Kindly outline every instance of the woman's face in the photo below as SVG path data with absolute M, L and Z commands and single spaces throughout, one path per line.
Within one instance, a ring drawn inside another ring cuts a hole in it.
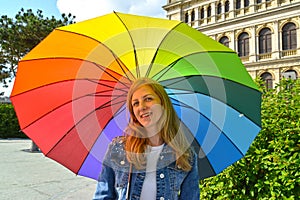
M 133 112 L 136 118 L 141 125 L 146 128 L 153 127 L 153 125 L 156 129 L 157 123 L 160 119 L 163 113 L 163 109 L 161 105 L 161 101 L 157 94 L 156 94 L 150 86 L 146 85 L 142 86 L 136 90 L 133 94 L 131 101 Z

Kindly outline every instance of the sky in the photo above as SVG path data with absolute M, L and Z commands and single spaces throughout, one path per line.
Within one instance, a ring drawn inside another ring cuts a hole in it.
M 35 14 L 38 9 L 42 11 L 45 17 L 49 17 L 53 16 L 57 19 L 60 19 L 62 13 L 70 13 L 75 16 L 76 16 L 75 21 L 77 22 L 109 13 L 113 12 L 113 11 L 126 13 L 140 15 L 162 18 L 166 18 L 166 13 L 163 9 L 162 6 L 166 4 L 168 0 L 0 0 L 0 16 L 6 15 L 11 18 L 15 16 L 21 8 L 28 9 L 32 9 Z M 10 84 L 7 89 L 3 88 L 0 83 L 0 92 L 4 91 L 6 96 L 10 95 L 13 84 Z

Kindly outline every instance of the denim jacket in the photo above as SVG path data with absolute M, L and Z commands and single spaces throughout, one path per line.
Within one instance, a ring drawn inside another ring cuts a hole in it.
M 180 166 L 177 166 L 175 160 L 175 154 L 173 149 L 167 145 L 164 146 L 158 160 L 157 165 L 156 177 L 157 189 L 156 199 L 159 200 L 199 200 L 200 198 L 199 179 L 196 154 L 195 153 L 191 162 L 192 166 L 191 170 L 187 172 L 180 169 Z M 98 180 L 96 191 L 93 200 L 125 200 L 126 196 L 130 165 L 126 158 L 123 140 L 121 137 L 115 139 L 109 146 L 108 150 L 104 159 L 101 173 Z M 139 200 L 146 173 L 145 170 L 137 170 L 133 167 L 132 167 L 130 191 L 130 200 Z

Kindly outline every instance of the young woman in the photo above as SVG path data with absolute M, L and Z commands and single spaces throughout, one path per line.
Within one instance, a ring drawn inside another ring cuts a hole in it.
M 180 126 L 180 121 L 165 90 L 159 83 L 147 78 L 142 78 L 135 81 L 128 92 L 127 101 L 127 105 L 130 115 L 130 121 L 123 137 L 115 138 L 109 146 L 103 164 L 102 171 L 99 178 L 96 191 L 94 195 L 94 200 L 107 199 L 129 199 L 133 200 L 137 199 L 146 200 L 164 199 L 174 200 L 178 199 L 199 200 L 200 196 L 198 171 L 196 155 L 192 150 Z

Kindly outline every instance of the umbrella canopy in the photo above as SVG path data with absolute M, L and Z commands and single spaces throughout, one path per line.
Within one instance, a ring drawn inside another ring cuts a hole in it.
M 77 174 L 97 179 L 101 169 L 101 164 L 109 142 L 116 136 L 122 135 L 128 121 L 128 116 L 125 106 L 127 92 L 132 82 L 139 77 L 148 77 L 154 79 L 164 86 L 171 99 L 176 111 L 182 122 L 187 128 L 188 135 L 194 138 L 193 144 L 197 151 L 199 162 L 199 174 L 202 179 L 217 174 L 244 156 L 252 142 L 260 130 L 260 109 L 261 95 L 256 86 L 235 52 L 187 25 L 179 21 L 162 19 L 118 13 L 113 13 L 63 27 L 57 28 L 51 33 L 19 62 L 18 71 L 11 96 L 11 100 L 15 108 L 21 129 L 37 144 L 45 155 L 57 161 Z

